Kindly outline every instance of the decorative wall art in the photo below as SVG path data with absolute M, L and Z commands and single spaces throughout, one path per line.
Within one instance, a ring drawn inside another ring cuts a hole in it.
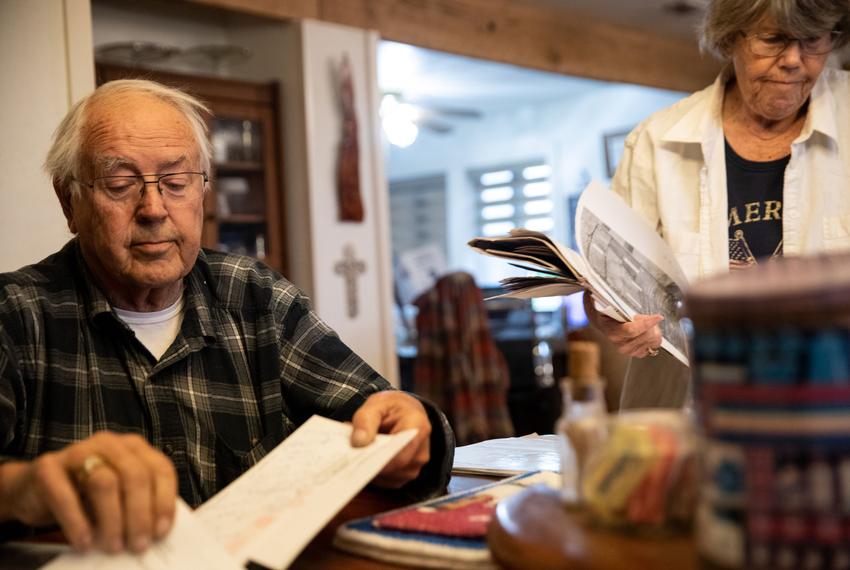
M 354 247 L 350 244 L 344 244 L 342 259 L 334 265 L 334 272 L 342 276 L 345 281 L 347 312 L 349 318 L 356 318 L 359 313 L 358 298 L 358 290 L 357 279 L 366 269 L 366 265 L 364 261 L 357 259 Z
M 337 76 L 340 107 L 342 115 L 342 130 L 338 153 L 337 166 L 337 182 L 339 206 L 339 221 L 363 222 L 364 218 L 364 210 L 360 190 L 358 130 L 354 101 L 353 83 L 351 65 L 348 55 L 344 54 L 341 62 L 337 70 Z

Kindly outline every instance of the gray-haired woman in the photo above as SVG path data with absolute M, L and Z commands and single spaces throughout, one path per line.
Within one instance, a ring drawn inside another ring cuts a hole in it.
M 846 0 L 712 0 L 707 4 L 701 39 L 702 47 L 721 57 L 727 64 L 713 85 L 648 118 L 629 135 L 612 186 L 669 244 L 690 280 L 751 265 L 775 256 L 805 254 L 850 248 L 850 73 L 826 67 L 829 54 L 850 41 L 850 2 Z M 657 315 L 640 315 L 625 325 L 597 314 L 587 302 L 591 318 L 624 354 L 641 357 L 655 354 L 661 340 Z

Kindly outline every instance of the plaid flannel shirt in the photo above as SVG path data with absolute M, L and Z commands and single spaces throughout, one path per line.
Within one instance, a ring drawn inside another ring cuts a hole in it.
M 370 394 L 391 388 L 389 384 L 347 347 L 313 311 L 307 298 L 293 285 L 254 259 L 202 250 L 195 265 L 184 281 L 184 318 L 179 335 L 158 362 L 114 314 L 86 268 L 76 240 L 71 240 L 62 250 L 39 263 L 0 276 L 0 460 L 32 458 L 83 439 L 101 430 L 139 434 L 170 457 L 177 470 L 180 494 L 189 504 L 198 506 L 254 464 L 313 414 L 347 421 Z M 424 496 L 442 489 L 446 484 L 454 449 L 453 435 L 442 413 L 424 401 L 432 424 L 431 461 L 406 489 L 411 495 Z

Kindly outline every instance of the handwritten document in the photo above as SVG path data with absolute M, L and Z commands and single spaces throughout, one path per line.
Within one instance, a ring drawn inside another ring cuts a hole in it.
M 202 568 L 213 570 L 239 570 L 243 567 L 217 542 L 195 517 L 186 503 L 178 499 L 174 525 L 170 533 L 164 538 L 156 542 L 145 552 L 138 555 L 129 553 L 111 554 L 95 551 L 84 554 L 69 552 L 61 555 L 42 568 L 44 570 L 148 570 Z
M 391 435 L 378 435 L 374 443 L 362 448 L 353 448 L 350 443 L 352 426 L 317 416 L 313 416 L 252 468 L 198 509 L 194 515 L 239 563 L 250 560 L 271 568 L 287 567 L 315 535 L 343 507 L 415 436 L 415 429 Z

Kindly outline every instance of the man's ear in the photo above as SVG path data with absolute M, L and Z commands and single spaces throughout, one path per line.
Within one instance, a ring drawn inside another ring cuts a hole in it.
M 76 234 L 77 230 L 73 215 L 73 208 L 70 183 L 64 186 L 58 178 L 53 178 L 53 188 L 59 200 L 69 228 L 72 234 Z

